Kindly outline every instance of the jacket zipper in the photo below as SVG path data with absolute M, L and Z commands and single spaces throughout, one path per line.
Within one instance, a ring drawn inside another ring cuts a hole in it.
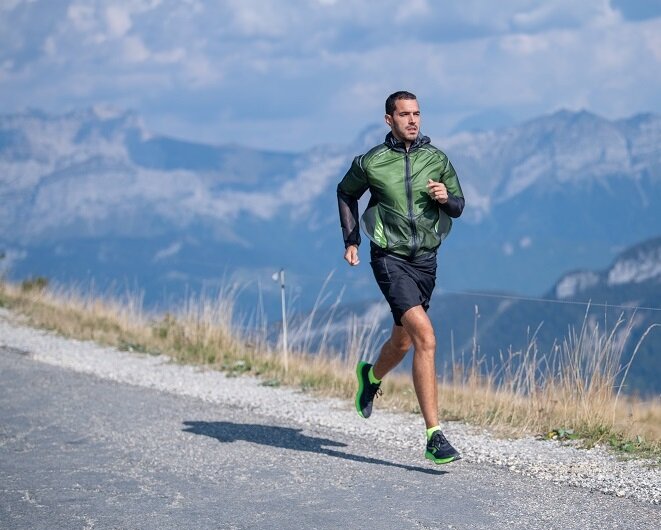
M 417 234 L 417 230 L 414 219 L 413 208 L 413 201 L 412 180 L 410 163 L 409 152 L 405 151 L 405 183 L 407 199 L 408 215 L 412 237 L 412 241 L 410 257 L 414 258 L 418 249 Z

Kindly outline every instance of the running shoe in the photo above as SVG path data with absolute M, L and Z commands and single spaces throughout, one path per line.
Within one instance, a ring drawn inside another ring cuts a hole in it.
M 365 362 L 361 361 L 357 364 L 356 371 L 358 382 L 358 390 L 355 399 L 355 405 L 358 413 L 362 418 L 367 418 L 371 415 L 373 402 L 374 398 L 382 393 L 380 389 L 380 383 L 378 384 L 371 383 L 368 373 L 372 365 Z
M 437 430 L 432 435 L 427 444 L 425 455 L 426 458 L 431 460 L 437 464 L 446 464 L 460 459 L 461 457 L 457 450 L 450 444 L 443 434 L 441 430 Z

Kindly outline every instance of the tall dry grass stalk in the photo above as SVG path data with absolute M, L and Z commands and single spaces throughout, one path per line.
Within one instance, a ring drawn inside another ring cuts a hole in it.
M 239 290 L 235 285 L 212 295 L 190 297 L 176 312 L 158 315 L 144 313 L 141 296 L 110 297 L 63 288 L 45 288 L 25 290 L 16 285 L 0 281 L 0 305 L 8 305 L 26 317 L 32 325 L 55 330 L 64 335 L 148 353 L 164 353 L 181 362 L 203 364 L 225 370 L 229 374 L 248 372 L 262 377 L 268 385 L 294 385 L 310 391 L 351 399 L 355 391 L 354 367 L 358 360 L 373 358 L 384 337 L 377 316 L 336 318 L 342 294 L 324 311 L 328 296 L 320 294 L 313 309 L 306 317 L 291 323 L 291 347 L 289 369 L 285 372 L 279 348 L 271 346 L 267 338 L 267 325 L 262 311 L 249 333 L 237 321 L 235 303 Z M 661 404 L 658 399 L 643 402 L 622 393 L 629 367 L 645 337 L 654 326 L 650 327 L 635 346 L 631 360 L 623 366 L 622 357 L 632 335 L 634 320 L 620 317 L 609 330 L 589 317 L 587 311 L 579 329 L 571 328 L 566 337 L 545 353 L 538 350 L 535 329 L 523 351 L 508 350 L 495 364 L 489 365 L 477 342 L 477 325 L 470 358 L 457 358 L 452 351 L 452 364 L 439 381 L 439 399 L 442 418 L 463 420 L 504 430 L 510 433 L 544 433 L 554 429 L 573 430 L 592 441 L 610 437 L 640 441 L 639 435 L 647 440 L 647 447 L 661 452 Z M 383 383 L 384 394 L 377 406 L 412 412 L 419 411 L 409 374 L 392 373 Z M 344 338 L 343 350 L 339 353 L 332 346 L 342 334 Z
M 453 360 L 451 372 L 444 377 L 441 384 L 441 402 L 447 414 L 483 424 L 513 427 L 523 432 L 543 432 L 556 429 L 569 430 L 597 436 L 621 433 L 630 436 L 640 436 L 657 443 L 661 438 L 661 404 L 658 399 L 646 402 L 623 396 L 622 389 L 626 387 L 626 375 L 644 339 L 659 323 L 648 327 L 637 342 L 627 363 L 623 364 L 624 355 L 631 339 L 635 321 L 633 317 L 626 319 L 621 315 L 609 331 L 589 317 L 589 306 L 579 329 L 571 327 L 563 341 L 554 344 L 548 353 L 539 352 L 536 338 L 539 327 L 529 339 L 526 348 L 520 351 L 509 349 L 506 355 L 500 354 L 499 363 L 488 368 L 485 357 L 477 357 L 474 349 L 470 362 Z

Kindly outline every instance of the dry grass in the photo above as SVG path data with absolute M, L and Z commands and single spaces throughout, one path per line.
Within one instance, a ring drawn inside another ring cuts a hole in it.
M 575 433 L 593 442 L 605 441 L 628 450 L 637 447 L 659 452 L 661 436 L 661 403 L 658 398 L 645 402 L 621 393 L 629 367 L 645 337 L 658 323 L 647 329 L 634 348 L 633 356 L 626 366 L 620 363 L 632 333 L 633 321 L 620 317 L 610 330 L 604 330 L 588 318 L 589 307 L 581 327 L 569 330 L 566 338 L 545 355 L 538 351 L 534 333 L 525 351 L 512 352 L 501 357 L 497 369 L 486 369 L 484 360 L 473 356 L 470 362 L 454 362 L 454 371 L 442 381 L 440 401 L 446 409 L 446 414 L 482 424 L 516 427 L 525 432 L 547 433 L 552 436 L 568 437 Z
M 341 356 L 331 350 L 328 339 L 338 300 L 328 311 L 321 341 L 316 340 L 318 354 L 309 355 L 313 320 L 324 298 L 320 298 L 311 315 L 291 329 L 292 349 L 286 371 L 278 349 L 274 350 L 266 341 L 264 329 L 248 334 L 236 325 L 234 305 L 236 290 L 231 288 L 213 297 L 191 298 L 176 314 L 150 315 L 143 311 L 140 296 L 120 299 L 81 294 L 71 289 L 51 289 L 39 284 L 15 285 L 0 281 L 0 303 L 23 315 L 31 325 L 53 330 L 63 335 L 146 353 L 163 353 L 182 363 L 204 364 L 234 375 L 249 373 L 262 377 L 265 385 L 290 385 L 321 394 L 351 399 L 355 391 L 354 367 L 357 360 L 373 355 L 381 339 L 376 322 L 354 317 L 345 330 L 346 345 Z M 539 353 L 533 336 L 524 352 L 508 351 L 497 366 L 487 369 L 485 359 L 478 359 L 474 352 L 469 361 L 457 360 L 438 385 L 442 418 L 463 420 L 512 434 L 538 434 L 561 438 L 580 437 L 588 445 L 603 441 L 626 451 L 659 457 L 661 453 L 661 404 L 658 399 L 644 402 L 620 393 L 618 383 L 629 368 L 619 364 L 634 324 L 621 318 L 609 331 L 588 320 L 587 314 L 579 330 L 571 330 L 567 337 L 546 354 Z M 390 374 L 384 384 L 379 406 L 402 411 L 419 412 L 409 376 Z

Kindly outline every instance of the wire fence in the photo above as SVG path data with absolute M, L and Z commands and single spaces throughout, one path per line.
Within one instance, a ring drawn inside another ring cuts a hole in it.
M 655 312 L 661 312 L 661 307 L 647 306 L 632 304 L 613 304 L 591 300 L 562 299 L 525 295 L 497 293 L 483 290 L 457 290 L 438 288 L 434 291 L 436 295 L 451 295 L 484 298 L 499 299 L 505 301 L 515 301 L 578 306 L 597 308 Z M 304 280 L 322 285 L 327 284 L 332 284 L 340 286 L 357 286 L 364 287 L 372 278 L 368 275 L 363 275 L 359 278 L 340 278 L 332 277 L 332 272 L 328 276 L 314 275 L 290 271 L 291 281 Z M 261 276 L 242 273 L 241 277 L 242 281 L 259 283 L 265 279 Z M 197 260 L 184 259 L 176 260 L 179 262 L 218 267 L 217 263 Z M 232 271 L 225 269 L 225 278 L 228 272 L 231 278 Z M 281 268 L 274 266 L 272 273 Z M 234 273 L 242 269 L 235 267 Z

